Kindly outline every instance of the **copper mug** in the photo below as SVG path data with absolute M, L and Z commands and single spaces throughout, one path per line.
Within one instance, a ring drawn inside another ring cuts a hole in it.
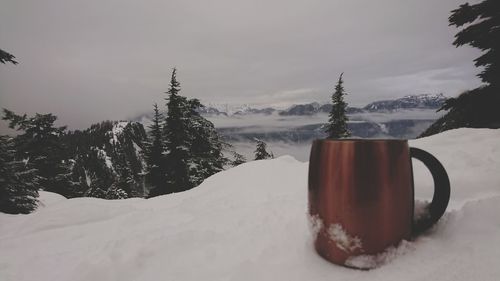
M 352 262 L 357 257 L 375 255 L 384 251 L 387 247 L 394 246 L 403 240 L 407 240 L 431 227 L 444 213 L 450 197 L 450 184 L 446 171 L 437 159 L 424 150 L 409 147 L 407 140 L 337 139 L 339 140 L 317 140 L 313 142 L 310 157 L 308 186 L 309 212 L 315 236 L 314 246 L 317 252 L 328 261 L 349 267 L 360 268 L 365 267 Z M 421 160 L 430 171 L 434 181 L 434 193 L 432 201 L 427 207 L 427 215 L 418 221 L 414 221 L 414 185 L 411 158 Z

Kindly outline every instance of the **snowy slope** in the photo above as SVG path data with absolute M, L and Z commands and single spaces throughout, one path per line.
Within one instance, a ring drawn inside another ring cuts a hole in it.
M 287 156 L 272 160 L 254 161 L 214 175 L 197 188 L 187 192 L 148 199 L 132 199 L 112 201 L 84 198 L 66 200 L 48 193 L 40 194 L 45 205 L 31 215 L 12 215 L 0 214 L 0 280 L 268 280 L 466 280 L 500 280 L 500 151 L 500 130 L 459 129 L 424 139 L 411 141 L 411 145 L 425 149 L 437 156 L 448 171 L 452 185 L 452 206 L 435 228 L 415 241 L 403 243 L 399 248 L 389 250 L 384 265 L 371 271 L 352 270 L 328 263 L 314 252 L 307 217 L 307 165 Z M 424 167 L 416 162 L 415 171 L 418 197 L 427 198 L 431 196 L 431 181 Z

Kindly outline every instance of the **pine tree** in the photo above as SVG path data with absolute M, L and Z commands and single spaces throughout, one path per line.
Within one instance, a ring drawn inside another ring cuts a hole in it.
M 482 51 L 482 55 L 474 60 L 477 67 L 481 67 L 482 71 L 478 75 L 484 84 L 477 88 L 463 92 L 456 98 L 448 99 L 440 110 L 450 110 L 447 114 L 439 119 L 420 136 L 427 136 L 448 130 L 462 127 L 485 128 L 500 128 L 500 112 L 498 108 L 500 101 L 500 5 L 498 0 L 486 0 L 473 5 L 466 4 L 460 5 L 458 9 L 452 10 L 449 19 L 449 25 L 464 28 L 455 35 L 453 45 L 458 46 L 469 45 Z
M 271 151 L 270 153 L 266 150 L 267 148 L 267 144 L 263 141 L 259 139 L 255 139 L 257 143 L 255 152 L 255 160 L 261 160 L 265 159 L 274 158 L 274 156 Z
M 6 64 L 4 63 L 9 62 L 13 64 L 17 64 L 18 63 L 15 59 L 15 56 L 1 49 L 0 50 L 0 63 Z
M 104 195 L 104 199 L 112 200 L 119 199 L 125 199 L 129 197 L 127 193 L 116 184 L 114 182 L 108 189 Z
M 329 115 L 329 120 L 325 131 L 330 139 L 350 137 L 350 131 L 348 130 L 347 123 L 348 120 L 346 115 L 347 103 L 343 100 L 346 93 L 343 86 L 342 73 L 340 76 L 336 86 L 335 87 L 335 91 L 332 95 L 332 107 L 331 111 Z
M 494 86 L 498 89 L 500 85 L 500 5 L 498 0 L 485 0 L 477 4 L 473 5 L 466 3 L 462 5 L 457 9 L 453 10 L 449 18 L 449 24 L 458 27 L 468 25 L 455 35 L 455 41 L 452 43 L 457 47 L 462 46 L 467 44 L 483 51 L 482 55 L 474 60 L 477 67 L 482 67 L 483 71 L 478 75 L 484 83 Z
M 152 194 L 161 194 L 160 190 L 165 190 L 165 186 L 167 181 L 166 178 L 163 151 L 164 153 L 164 141 L 162 129 L 163 117 L 158 108 L 156 102 L 154 105 L 154 113 L 152 123 L 149 127 L 149 136 L 148 145 L 146 146 L 145 157 L 147 165 L 147 171 L 146 180 L 151 189 Z
M 235 151 L 232 151 L 233 158 L 234 158 L 231 164 L 234 168 L 235 167 L 242 164 L 247 162 L 247 160 L 244 156 L 240 154 Z
M 188 131 L 189 126 L 188 123 L 190 108 L 187 98 L 179 95 L 180 85 L 176 78 L 176 69 L 174 68 L 171 76 L 170 87 L 166 94 L 168 94 L 167 101 L 167 114 L 164 126 L 165 148 L 165 168 L 167 179 L 167 184 L 165 189 L 154 195 L 165 194 L 187 190 L 193 187 L 189 179 L 190 179 L 188 160 L 190 157 L 190 147 Z
M 0 212 L 13 214 L 24 213 L 28 213 L 36 209 L 38 201 L 37 202 L 38 192 L 36 181 L 35 170 L 29 167 L 31 165 L 15 160 L 15 153 L 12 139 L 6 136 L 0 136 Z
M 72 180 L 72 163 L 68 161 L 62 137 L 64 135 L 65 127 L 53 127 L 57 117 L 51 114 L 37 114 L 33 117 L 28 117 L 25 113 L 23 116 L 17 115 L 11 111 L 4 109 L 5 114 L 3 119 L 9 121 L 9 127 L 24 132 L 17 136 L 14 140 L 17 153 L 16 160 L 23 160 L 30 164 L 36 171 L 38 187 L 43 190 L 54 192 L 70 198 L 72 197 L 79 196 L 79 183 Z
M 193 186 L 199 185 L 203 180 L 212 175 L 223 170 L 225 165 L 228 161 L 223 154 L 223 143 L 218 134 L 213 123 L 201 116 L 198 109 L 203 106 L 196 98 L 189 101 L 191 107 L 190 111 L 189 126 L 190 144 L 191 158 L 189 162 L 191 179 Z
M 190 189 L 198 185 L 206 178 L 222 170 L 228 161 L 223 154 L 223 143 L 214 126 L 210 121 L 202 117 L 199 113 L 199 108 L 204 106 L 196 99 L 188 99 L 180 95 L 180 84 L 176 78 L 176 69 L 174 68 L 171 79 L 167 100 L 167 115 L 165 119 L 163 132 L 164 140 L 164 161 L 166 180 L 165 190 L 156 189 L 149 195 L 152 196 L 183 191 Z

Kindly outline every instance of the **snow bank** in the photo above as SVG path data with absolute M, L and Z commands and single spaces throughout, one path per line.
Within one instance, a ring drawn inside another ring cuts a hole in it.
M 148 199 L 108 200 L 81 198 L 57 201 L 29 215 L 0 215 L 0 280 L 249 280 L 455 280 L 499 280 L 500 274 L 500 165 L 500 130 L 483 130 L 461 129 L 420 140 L 412 141 L 411 145 L 425 149 L 437 156 L 448 171 L 451 179 L 453 209 L 430 231 L 415 241 L 405 242 L 399 247 L 387 250 L 377 261 L 383 265 L 367 272 L 332 265 L 317 255 L 312 246 L 312 237 L 307 218 L 307 165 L 287 156 L 272 160 L 254 161 L 214 175 L 197 188 L 187 192 Z M 423 166 L 416 165 L 417 191 L 420 198 L 431 198 L 431 181 Z
M 42 191 L 40 191 L 38 201 L 39 199 L 39 206 L 41 207 L 45 207 L 50 206 L 59 202 L 67 199 L 67 198 L 59 194 L 50 192 Z

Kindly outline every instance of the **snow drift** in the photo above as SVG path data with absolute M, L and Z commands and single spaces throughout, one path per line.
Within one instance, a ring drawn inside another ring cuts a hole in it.
M 452 187 L 451 204 L 446 214 L 434 228 L 414 241 L 403 242 L 399 247 L 386 250 L 381 267 L 368 271 L 353 270 L 330 264 L 315 253 L 307 218 L 307 165 L 287 156 L 272 160 L 254 161 L 217 174 L 205 180 L 199 187 L 186 192 L 148 199 L 132 199 L 111 201 L 87 198 L 65 199 L 52 193 L 41 192 L 42 206 L 31 215 L 14 215 L 0 214 L 0 280 L 272 280 L 500 280 L 500 167 L 500 130 L 476 129 L 459 129 L 431 137 L 409 142 L 413 146 L 424 149 L 435 155 L 448 171 Z M 417 162 L 415 166 L 416 196 L 423 199 L 432 197 L 432 181 L 424 166 Z

